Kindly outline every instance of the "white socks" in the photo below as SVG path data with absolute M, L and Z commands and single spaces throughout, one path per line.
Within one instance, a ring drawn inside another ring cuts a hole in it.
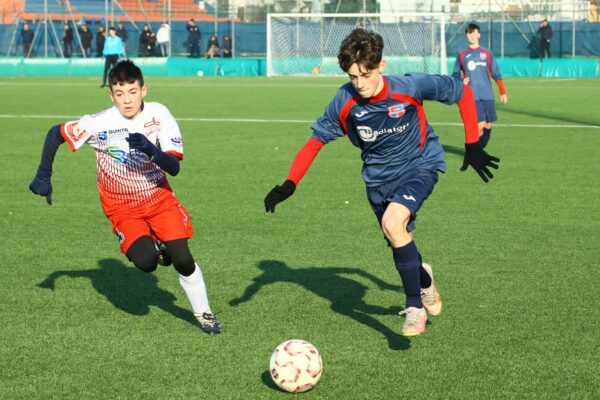
M 189 300 L 195 315 L 200 315 L 206 312 L 211 313 L 206 288 L 201 271 L 197 264 L 195 264 L 195 271 L 188 277 L 179 274 L 179 281 Z

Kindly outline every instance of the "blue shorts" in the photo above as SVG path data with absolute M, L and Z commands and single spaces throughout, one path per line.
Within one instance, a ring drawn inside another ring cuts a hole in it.
M 497 118 L 495 110 L 495 104 L 494 100 L 478 100 L 474 103 L 476 103 L 477 114 L 478 118 L 478 122 L 496 122 Z
M 401 176 L 392 181 L 376 187 L 367 187 L 367 196 L 373 210 L 381 227 L 382 217 L 389 203 L 393 202 L 402 204 L 410 210 L 411 214 L 411 218 L 407 228 L 409 232 L 415 230 L 415 224 L 416 214 L 424 202 L 432 192 L 434 187 L 438 180 L 438 172 L 434 170 L 421 169 L 417 170 L 408 171 Z

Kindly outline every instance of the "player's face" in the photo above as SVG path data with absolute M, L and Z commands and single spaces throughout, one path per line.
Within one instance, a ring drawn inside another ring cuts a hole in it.
M 480 38 L 480 32 L 476 30 L 473 30 L 473 31 L 466 34 L 470 45 L 474 45 L 474 46 L 478 45 L 478 42 Z
M 134 83 L 118 83 L 110 88 L 109 93 L 113 102 L 123 116 L 131 119 L 138 115 L 141 111 L 142 101 L 146 94 L 147 90 L 147 85 L 141 86 L 136 80 Z
M 349 68 L 347 72 L 353 86 L 361 96 L 366 99 L 370 98 L 378 94 L 383 89 L 384 83 L 382 75 L 385 68 L 385 62 L 383 59 L 377 68 L 373 69 L 369 69 L 362 65 L 354 64 Z

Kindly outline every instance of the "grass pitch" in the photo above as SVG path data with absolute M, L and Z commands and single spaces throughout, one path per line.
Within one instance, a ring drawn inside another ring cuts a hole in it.
M 600 269 L 600 183 L 599 81 L 506 79 L 509 105 L 497 104 L 498 118 L 488 150 L 503 159 L 493 181 L 486 185 L 472 170 L 459 173 L 464 139 L 457 107 L 426 102 L 427 115 L 445 147 L 448 169 L 419 214 L 415 238 L 424 259 L 433 266 L 444 303 L 442 316 L 430 319 L 426 335 L 408 340 L 399 336 L 401 320 L 397 315 L 404 301 L 400 280 L 364 193 L 359 152 L 344 138 L 324 148 L 292 198 L 280 205 L 274 215 L 265 215 L 262 201 L 267 191 L 285 179 L 293 156 L 309 137 L 311 122 L 321 114 L 343 79 L 200 78 L 148 78 L 148 100 L 163 102 L 178 119 L 186 145 L 181 174 L 169 182 L 192 216 L 196 232 L 190 248 L 203 270 L 212 306 L 224 325 L 224 334 L 210 338 L 197 328 L 174 269 L 161 267 L 152 275 L 141 274 L 122 256 L 97 198 L 94 152 L 87 147 L 73 154 L 63 145 L 55 159 L 53 207 L 26 188 L 35 174 L 45 134 L 49 126 L 110 107 L 108 96 L 98 88 L 98 78 L 0 78 L 0 136 L 5 149 L 0 160 L 1 312 L 0 398 L 247 399 L 289 398 L 272 385 L 267 371 L 270 352 L 285 339 L 300 338 L 311 342 L 321 351 L 325 371 L 316 389 L 298 396 L 308 399 L 443 399 L 600 398 L 598 337 Z

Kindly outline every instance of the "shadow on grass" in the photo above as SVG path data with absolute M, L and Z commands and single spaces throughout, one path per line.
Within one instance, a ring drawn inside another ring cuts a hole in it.
M 277 390 L 281 392 L 285 392 L 283 390 L 276 385 L 273 381 L 269 370 L 266 370 L 262 373 L 261 378 L 264 384 L 268 387 L 274 390 Z
M 340 267 L 322 268 L 310 268 L 294 269 L 287 266 L 284 262 L 273 260 L 263 260 L 256 265 L 263 271 L 261 275 L 253 279 L 253 283 L 247 287 L 242 296 L 231 300 L 228 304 L 235 306 L 248 301 L 263 287 L 277 282 L 287 282 L 296 284 L 331 303 L 331 309 L 335 312 L 348 317 L 375 330 L 383 335 L 388 341 L 389 347 L 394 350 L 407 350 L 410 346 L 410 341 L 382 323 L 371 315 L 391 315 L 398 314 L 400 307 L 385 308 L 380 306 L 367 304 L 363 299 L 367 291 L 367 287 L 356 281 L 343 276 L 341 274 L 350 274 L 369 279 L 381 289 L 402 292 L 402 288 L 396 285 L 392 285 L 361 269 Z
M 117 259 L 104 259 L 99 261 L 99 268 L 79 271 L 55 271 L 44 280 L 37 287 L 54 290 L 56 280 L 62 277 L 77 278 L 86 278 L 90 280 L 92 285 L 97 292 L 102 295 L 117 308 L 129 314 L 140 316 L 149 314 L 150 306 L 155 306 L 172 315 L 196 326 L 195 320 L 191 311 L 181 308 L 175 304 L 176 297 L 171 293 L 158 287 L 158 280 L 155 275 L 144 273 L 135 268 L 129 267 Z
M 463 158 L 465 151 L 464 147 L 460 147 L 449 145 L 442 145 L 444 152 L 447 153 L 457 155 Z

